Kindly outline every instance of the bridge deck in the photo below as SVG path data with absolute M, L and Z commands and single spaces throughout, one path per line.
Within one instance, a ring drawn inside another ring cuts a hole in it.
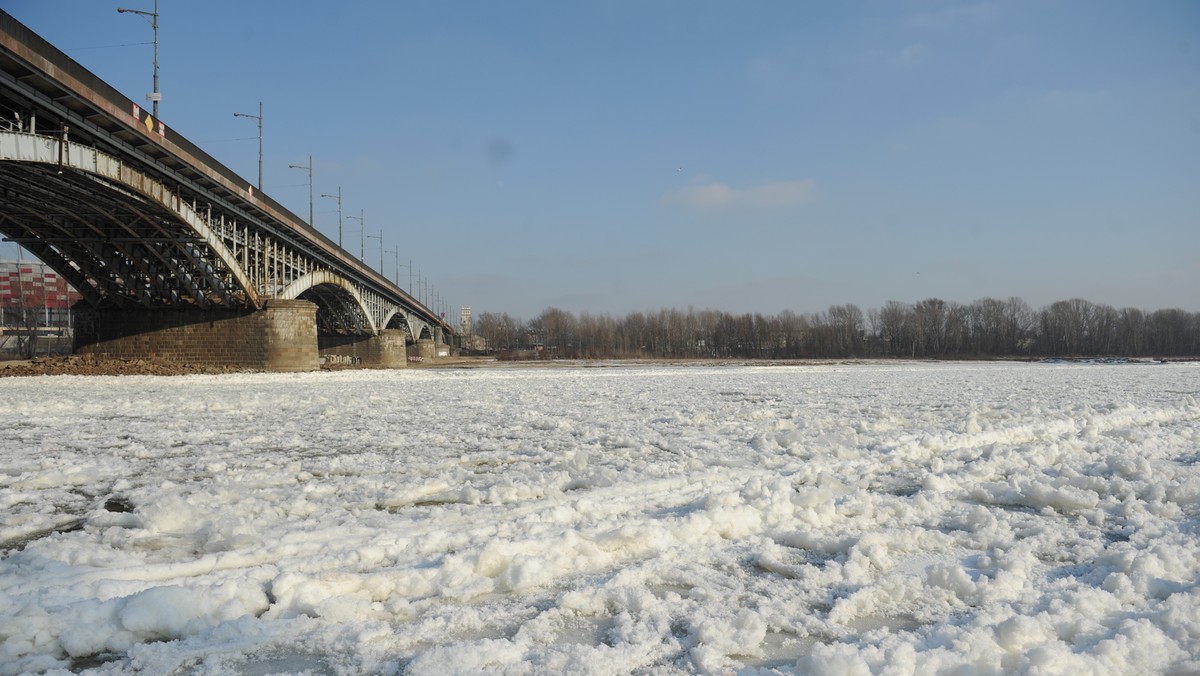
M 0 13 L 0 136 L 10 137 L 0 169 L 0 231 L 24 244 L 71 281 L 93 304 L 119 305 L 134 302 L 146 307 L 179 304 L 259 305 L 265 298 L 305 297 L 328 309 L 324 321 L 331 327 L 345 329 L 382 328 L 397 316 L 403 316 L 414 339 L 419 333 L 414 323 L 451 335 L 454 329 L 435 313 L 200 149 L 4 12 Z M 35 159 L 16 156 L 22 134 L 58 142 Z M 120 168 L 106 172 L 73 162 L 91 150 L 97 167 L 108 158 Z M 324 286 L 304 290 L 302 280 Z

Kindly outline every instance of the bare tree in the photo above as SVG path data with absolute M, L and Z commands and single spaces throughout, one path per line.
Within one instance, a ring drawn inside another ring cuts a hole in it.
M 983 298 L 966 305 L 929 298 L 911 305 L 894 300 L 865 313 L 853 304 L 831 306 L 827 312 L 801 316 L 786 310 L 777 315 L 668 309 L 648 313 L 634 312 L 620 318 L 585 313 L 578 317 L 559 308 L 549 308 L 523 326 L 506 314 L 482 313 L 477 320 L 477 331 L 492 349 L 515 348 L 533 342 L 543 342 L 550 357 L 620 357 L 643 356 L 678 358 L 710 357 L 777 358 L 869 356 L 921 357 L 1110 354 L 1179 356 L 1200 354 L 1200 314 L 1174 309 L 1147 313 L 1129 308 L 1118 311 L 1080 299 L 1056 302 L 1034 313 L 1022 299 L 1011 297 L 1005 300 Z

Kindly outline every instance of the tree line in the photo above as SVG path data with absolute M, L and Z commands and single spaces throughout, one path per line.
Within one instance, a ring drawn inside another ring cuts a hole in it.
M 852 304 L 831 306 L 827 311 L 800 315 L 787 310 L 774 316 L 757 313 L 733 314 L 716 310 L 672 309 L 630 313 L 622 317 L 587 313 L 575 314 L 551 306 L 526 322 L 502 312 L 478 314 L 473 331 L 488 352 L 537 354 L 545 358 L 748 358 L 781 359 L 869 357 L 960 358 L 1072 356 L 1200 357 L 1200 314 L 1177 309 L 1146 311 L 1133 308 L 1118 309 L 1080 299 L 1058 301 L 1035 311 L 1024 301 L 1015 297 L 1004 300 L 984 298 L 965 305 L 932 297 L 915 303 L 889 301 L 881 308 L 864 311 Z

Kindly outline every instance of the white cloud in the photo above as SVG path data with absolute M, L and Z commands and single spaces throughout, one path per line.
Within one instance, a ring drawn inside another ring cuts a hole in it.
M 789 206 L 809 202 L 815 198 L 816 186 L 812 179 L 773 182 L 744 188 L 736 188 L 723 183 L 713 182 L 685 187 L 668 193 L 663 196 L 663 202 L 700 210 L 711 210 L 746 207 L 753 208 L 772 208 Z

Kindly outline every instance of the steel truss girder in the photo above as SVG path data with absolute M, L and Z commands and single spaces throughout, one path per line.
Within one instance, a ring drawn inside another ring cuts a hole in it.
M 97 280 L 96 286 L 109 304 L 122 305 L 121 297 L 131 298 L 144 307 L 179 305 L 184 303 L 200 307 L 245 305 L 247 299 L 258 307 L 257 296 L 226 248 L 200 215 L 169 192 L 166 187 L 104 153 L 49 137 L 9 132 L 0 134 L 0 177 L 6 204 L 11 204 L 5 224 L 21 223 L 21 229 L 7 234 L 22 238 L 76 239 L 74 246 L 63 246 L 64 252 L 74 248 L 80 273 Z
M 15 132 L 0 133 L 0 230 L 23 244 L 64 277 L 94 305 L 149 308 L 188 305 L 199 307 L 260 307 L 264 298 L 303 297 L 318 304 L 318 325 L 322 332 L 370 334 L 397 322 L 411 339 L 428 335 L 445 340 L 441 328 L 366 285 L 345 278 L 303 251 L 250 223 L 185 202 L 156 180 L 97 150 L 51 137 Z
M 0 72 L 0 108 L 19 115 L 18 121 L 28 122 L 36 114 L 39 130 L 70 131 L 74 137 L 107 152 L 147 178 L 172 188 L 178 204 L 190 204 L 194 212 L 207 211 L 206 223 L 214 230 L 233 222 L 234 226 L 224 231 L 219 241 L 233 251 L 232 261 L 214 256 L 208 242 L 197 242 L 189 248 L 177 247 L 167 260 L 179 259 L 174 273 L 161 274 L 156 293 L 170 295 L 165 289 L 179 289 L 184 299 L 211 296 L 214 303 L 254 307 L 297 278 L 319 269 L 339 270 L 363 290 L 366 305 L 376 327 L 398 312 L 421 326 L 415 331 L 443 334 L 447 327 L 431 311 L 319 235 L 288 215 L 273 200 L 246 190 L 244 182 L 180 136 L 161 138 L 130 125 L 124 114 L 131 102 L 108 90 L 104 83 L 49 45 L 25 41 L 22 31 L 4 34 L 28 49 L 31 56 L 6 50 L 7 64 Z M 56 268 L 91 302 L 131 302 L 116 295 L 107 295 L 107 286 L 85 275 L 73 256 L 91 256 L 79 246 L 59 241 L 61 237 L 24 243 L 41 258 L 58 260 Z M 29 233 L 6 220 L 7 202 L 0 200 L 0 230 L 7 235 L 28 239 Z M 87 237 L 121 248 L 122 237 L 93 234 Z M 170 246 L 155 245 L 139 253 L 153 257 L 171 252 Z M 200 269 L 207 260 L 216 270 Z M 142 237 L 172 241 L 176 237 Z M 175 279 L 182 273 L 191 281 Z

